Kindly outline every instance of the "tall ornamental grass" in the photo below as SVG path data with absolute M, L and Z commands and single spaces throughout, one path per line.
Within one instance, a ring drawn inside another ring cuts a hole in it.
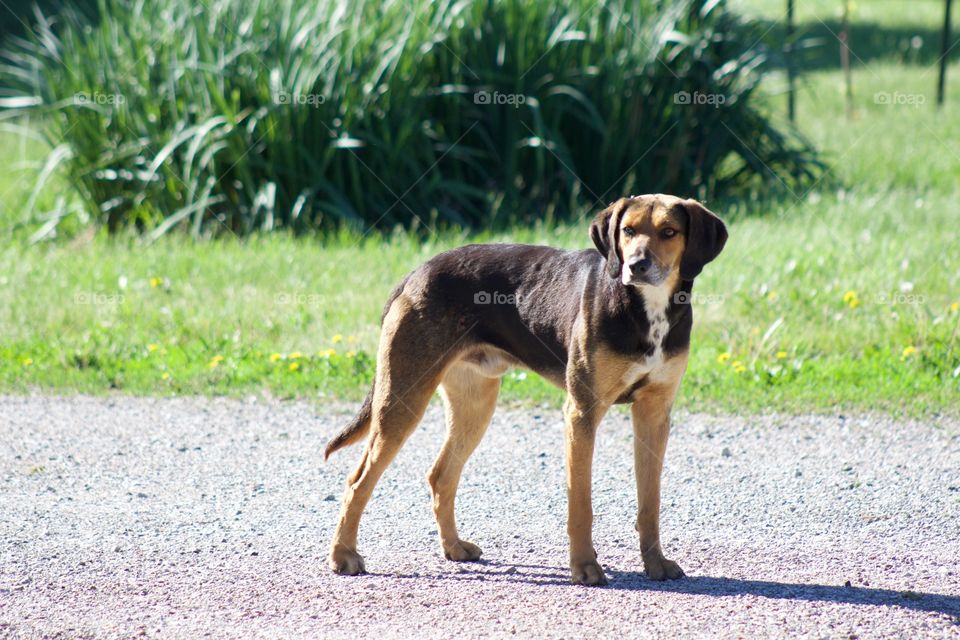
M 338 227 L 372 228 L 494 225 L 506 221 L 562 216 L 628 193 L 662 191 L 705 197 L 808 180 L 820 165 L 806 142 L 773 123 L 756 90 L 768 55 L 746 27 L 717 0 L 557 0 L 550 2 L 485 0 L 99 0 L 97 12 L 66 12 L 39 19 L 34 32 L 6 50 L 2 71 L 6 115 L 32 113 L 53 149 L 39 180 L 64 173 L 96 220 L 112 229 L 134 226 L 156 236 L 177 228 L 200 236 L 286 228 L 297 232 Z

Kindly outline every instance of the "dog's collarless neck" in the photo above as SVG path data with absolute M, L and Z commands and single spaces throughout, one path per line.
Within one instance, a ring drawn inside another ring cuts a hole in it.
M 663 292 L 648 301 L 642 288 L 622 285 L 618 280 L 608 278 L 605 285 L 608 297 L 606 325 L 608 329 L 607 334 L 615 350 L 624 354 L 634 354 L 643 358 L 656 357 L 661 354 L 666 355 L 687 343 L 689 330 L 690 295 L 693 281 L 681 280 L 674 289 Z

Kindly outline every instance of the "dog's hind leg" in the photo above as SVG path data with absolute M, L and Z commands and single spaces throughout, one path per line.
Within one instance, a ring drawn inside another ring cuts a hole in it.
M 372 407 L 370 435 L 357 468 L 348 478 L 338 523 L 333 537 L 329 558 L 329 567 L 337 573 L 352 575 L 365 572 L 363 560 L 357 551 L 357 534 L 362 513 L 380 477 L 420 421 L 448 363 L 449 357 L 430 355 L 439 351 L 437 345 L 425 344 L 416 319 L 405 313 L 403 299 L 396 301 L 384 321 Z
M 442 549 L 446 558 L 457 561 L 478 560 L 482 552 L 478 546 L 459 537 L 455 520 L 455 498 L 463 467 L 481 440 L 493 415 L 500 386 L 500 377 L 488 377 L 469 364 L 460 361 L 448 369 L 441 383 L 441 394 L 444 400 L 447 426 L 447 436 L 440 452 L 428 476 L 433 498 L 433 508 L 437 523 Z
M 338 523 L 331 548 L 329 562 L 331 569 L 338 573 L 352 575 L 365 571 L 362 558 L 357 551 L 357 536 L 360 519 L 364 509 L 379 479 L 421 419 L 431 396 L 437 385 L 435 380 L 431 386 L 426 382 L 416 397 L 408 394 L 403 398 L 380 397 L 375 404 L 372 422 L 372 434 L 365 447 L 359 464 L 355 471 L 349 476 Z M 377 396 L 390 394 L 387 388 L 382 392 L 378 389 Z

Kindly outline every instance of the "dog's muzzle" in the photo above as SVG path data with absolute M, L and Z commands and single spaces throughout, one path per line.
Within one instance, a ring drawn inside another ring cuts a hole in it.
M 637 284 L 658 285 L 664 280 L 665 274 L 661 266 L 648 256 L 630 258 L 624 265 L 622 272 L 622 283 L 625 285 Z

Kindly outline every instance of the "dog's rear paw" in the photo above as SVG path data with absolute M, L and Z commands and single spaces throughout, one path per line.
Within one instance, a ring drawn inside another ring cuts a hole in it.
M 457 561 L 476 561 L 481 557 L 482 551 L 480 547 L 470 542 L 462 540 L 459 540 L 452 544 L 443 544 L 443 549 L 444 555 L 448 560 Z
M 363 558 L 357 552 L 342 546 L 336 546 L 331 551 L 328 562 L 329 567 L 337 574 L 346 575 L 356 575 L 365 573 L 365 568 Z
M 590 585 L 603 585 L 607 584 L 607 579 L 599 563 L 594 560 L 580 563 L 573 563 L 571 567 L 572 581 L 577 584 Z
M 685 576 L 685 574 L 679 565 L 675 562 L 667 559 L 661 556 L 648 559 L 644 559 L 645 568 L 647 575 L 650 580 L 659 581 L 670 579 L 677 579 Z

